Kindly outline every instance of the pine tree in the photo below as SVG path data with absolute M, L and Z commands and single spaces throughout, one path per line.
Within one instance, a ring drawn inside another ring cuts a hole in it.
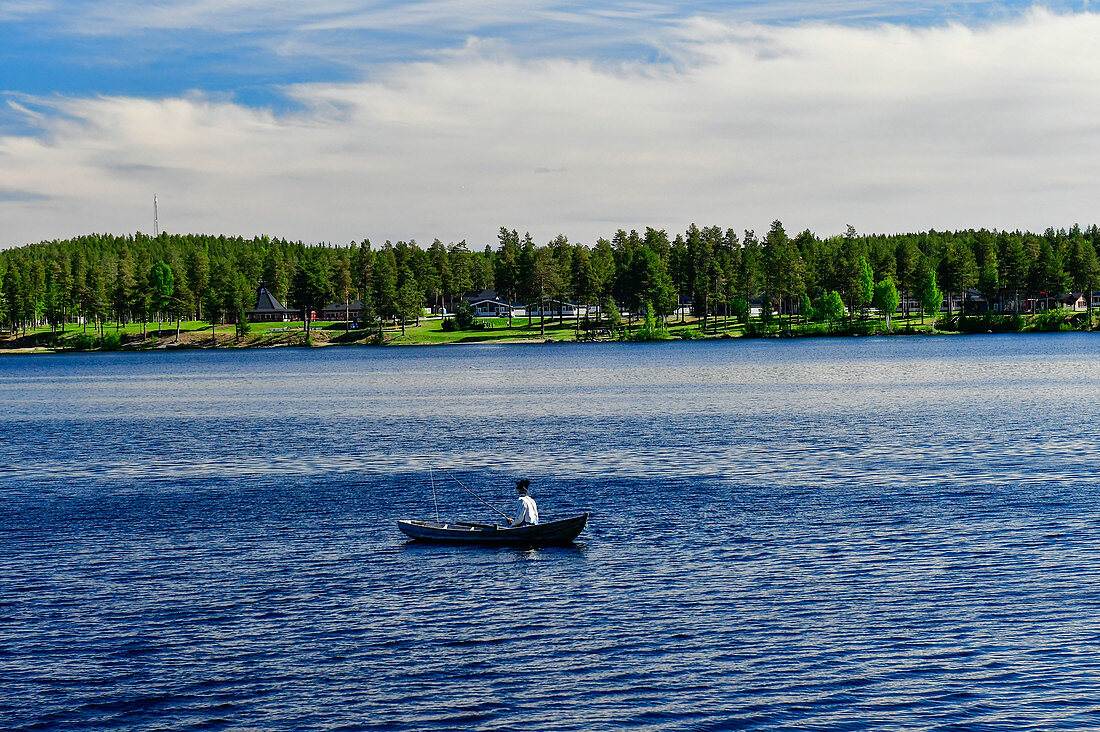
M 302 262 L 295 273 L 291 286 L 292 290 L 293 301 L 303 313 L 306 341 L 310 343 L 312 317 L 314 311 L 323 308 L 330 289 L 326 270 L 319 256 L 313 256 Z
M 494 278 L 497 291 L 508 303 L 508 328 L 512 327 L 512 304 L 518 299 L 521 288 L 520 260 L 521 254 L 518 233 L 514 230 L 509 231 L 505 227 L 501 227 L 498 237 L 499 246 L 494 261 Z
M 392 249 L 381 249 L 374 258 L 372 277 L 372 292 L 378 313 L 378 336 L 381 340 L 383 333 L 383 319 L 396 316 L 397 282 L 396 262 Z
M 190 252 L 187 271 L 189 283 L 191 287 L 193 298 L 197 308 L 196 316 L 199 321 L 203 319 L 202 307 L 205 300 L 205 293 L 209 283 L 210 275 L 210 263 L 206 248 L 196 245 Z
M 174 289 L 174 275 L 169 265 L 162 261 L 156 263 L 150 271 L 149 278 L 149 290 L 151 302 L 157 316 L 158 330 L 157 337 L 161 337 L 161 326 L 163 317 L 171 305 L 171 299 Z
M 337 300 L 345 302 L 345 330 L 350 330 L 350 305 L 352 281 L 350 260 L 347 252 L 341 252 L 337 259 L 333 279 L 334 292 Z
M 405 328 L 408 320 L 413 319 L 418 325 L 420 315 L 423 311 L 424 299 L 423 293 L 420 289 L 410 268 L 406 267 L 401 272 L 400 283 L 396 296 L 396 308 L 401 321 L 402 336 L 406 332 Z
M 1071 274 L 1074 286 L 1082 292 L 1086 299 L 1089 326 L 1091 329 L 1092 319 L 1092 302 L 1098 274 L 1100 267 L 1095 247 L 1087 240 L 1079 234 L 1073 238 L 1070 262 Z

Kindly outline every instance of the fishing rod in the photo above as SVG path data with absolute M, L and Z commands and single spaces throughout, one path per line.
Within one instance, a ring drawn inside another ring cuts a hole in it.
M 435 512 L 437 523 L 441 523 L 439 515 L 438 503 L 435 485 L 434 482 L 434 476 L 432 472 L 432 467 L 433 466 L 429 465 L 429 471 L 432 490 L 433 497 L 433 501 L 435 508 Z
M 509 523 L 513 520 L 506 514 L 487 502 L 475 493 L 464 484 L 460 480 L 447 470 L 441 468 L 442 473 L 443 472 L 454 480 L 465 490 L 476 499 L 506 519 Z

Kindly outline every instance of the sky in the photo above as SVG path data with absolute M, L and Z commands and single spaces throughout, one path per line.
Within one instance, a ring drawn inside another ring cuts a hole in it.
M 1039 230 L 1100 221 L 1100 13 L 1085 0 L 1046 3 L 913 0 L 762 0 L 675 2 L 660 0 L 410 0 L 0 0 L 0 248 L 88 233 L 153 231 L 153 195 L 158 196 L 161 230 L 249 236 L 261 234 L 314 242 L 465 240 L 473 249 L 494 243 L 501 225 L 547 241 L 559 233 L 586 245 L 621 228 L 683 231 L 690 223 L 763 231 L 777 218 L 791 231 L 840 234 L 848 224 L 865 233 L 984 227 Z

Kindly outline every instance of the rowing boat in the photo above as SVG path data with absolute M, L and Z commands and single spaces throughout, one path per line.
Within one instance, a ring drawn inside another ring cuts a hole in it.
M 578 516 L 534 525 L 514 527 L 468 522 L 441 523 L 412 520 L 400 520 L 397 525 L 403 533 L 415 540 L 445 543 L 498 544 L 532 546 L 557 546 L 571 544 L 585 527 L 589 513 Z

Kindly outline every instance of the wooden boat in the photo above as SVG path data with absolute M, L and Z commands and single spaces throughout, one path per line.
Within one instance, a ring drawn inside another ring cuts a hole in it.
M 441 523 L 412 520 L 400 520 L 397 525 L 403 533 L 416 540 L 429 542 L 537 546 L 558 546 L 570 544 L 584 530 L 589 513 L 578 516 L 534 525 L 514 527 L 468 522 Z

